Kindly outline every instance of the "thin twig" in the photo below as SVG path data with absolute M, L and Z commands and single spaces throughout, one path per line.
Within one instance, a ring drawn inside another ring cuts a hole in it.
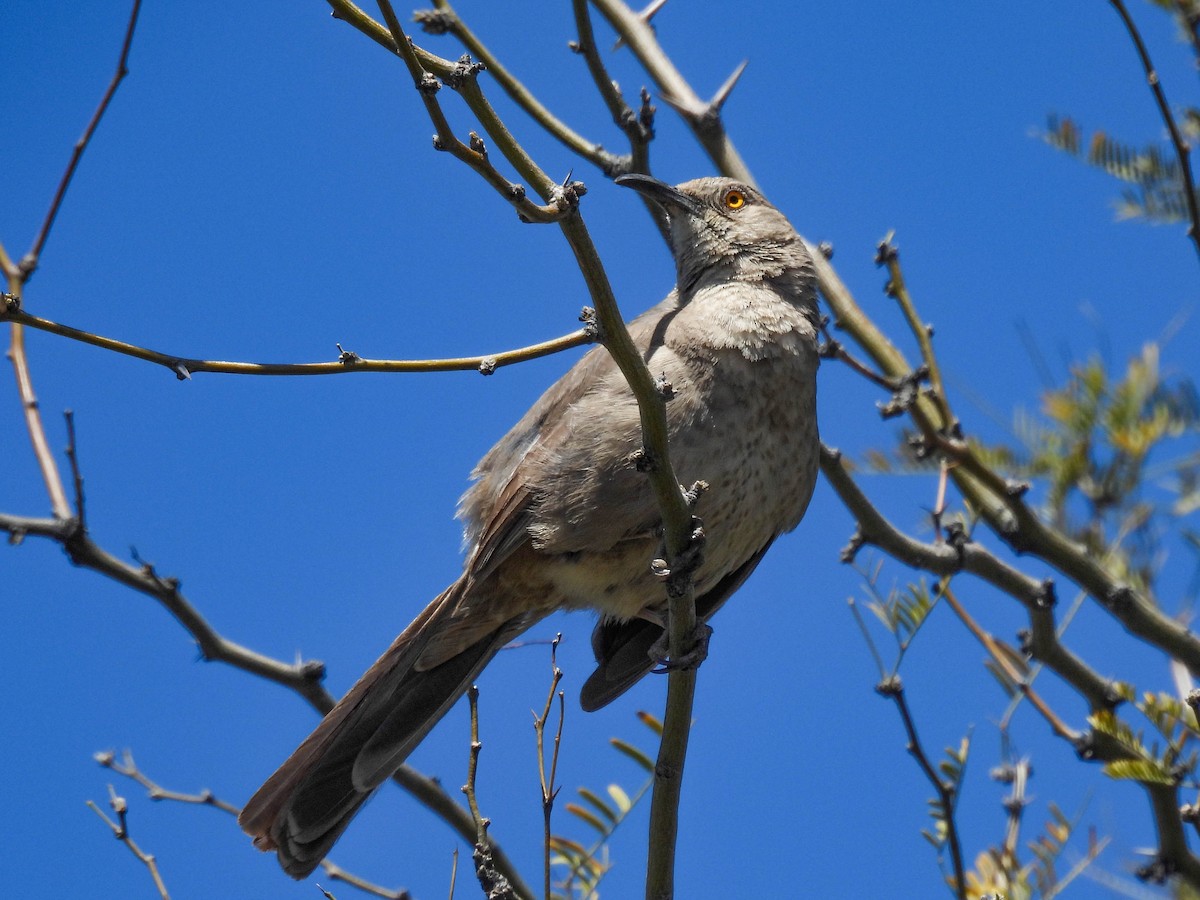
M 126 748 L 119 761 L 114 751 L 104 751 L 94 754 L 93 758 L 99 765 L 134 781 L 146 789 L 149 798 L 156 801 L 170 801 L 195 805 L 210 806 L 234 816 L 238 815 L 240 808 L 217 797 L 208 788 L 192 794 L 165 789 L 142 772 L 133 759 L 131 751 Z
M 75 515 L 82 527 L 86 527 L 85 499 L 83 487 L 83 479 L 78 458 L 74 417 L 73 410 L 65 410 L 64 415 L 68 439 L 65 451 L 71 470 L 74 490 L 75 506 Z
M 573 210 L 585 190 L 580 183 L 570 183 L 560 188 L 544 176 L 533 183 L 535 189 L 551 201 L 542 207 L 527 199 L 525 189 L 505 178 L 491 163 L 483 140 L 475 132 L 470 132 L 470 144 L 465 144 L 455 136 L 437 99 L 442 83 L 424 64 L 425 60 L 419 57 L 402 27 L 389 0 L 377 0 L 398 55 L 402 58 L 424 103 L 427 112 L 437 131 L 434 149 L 447 151 L 478 173 L 499 193 L 508 200 L 526 221 L 545 223 L 559 221 Z M 457 63 L 439 59 L 443 76 L 454 89 L 479 101 L 483 99 L 477 85 L 477 75 L 482 66 L 465 57 Z M 500 149 L 507 159 L 525 175 L 530 174 L 532 163 L 522 151 L 515 156 L 515 141 L 500 139 Z M 472 106 L 492 139 L 508 133 L 497 115 L 483 115 Z
M 99 104 L 80 139 L 76 142 L 71 158 L 62 176 L 46 216 L 30 250 L 19 264 L 24 276 L 21 280 L 26 281 L 36 268 L 42 251 L 82 156 L 107 109 L 120 83 L 128 73 L 128 59 L 142 0 L 134 0 L 115 72 Z
M 999 666 L 1021 694 L 1026 697 L 1033 706 L 1049 725 L 1055 735 L 1078 747 L 1080 733 L 1066 725 L 1043 698 L 1032 689 L 1022 674 L 1014 668 L 1007 655 L 1000 648 L 994 637 L 975 621 L 958 599 L 948 583 L 943 583 L 942 594 L 947 603 L 971 633 L 985 648 L 995 663 Z
M 491 843 L 488 833 L 490 820 L 482 815 L 478 803 L 476 789 L 478 762 L 482 746 L 480 738 L 478 707 L 479 688 L 473 684 L 467 690 L 470 713 L 470 732 L 471 736 L 467 780 L 462 789 L 466 797 L 475 828 L 473 857 L 476 869 L 476 876 L 488 900 L 521 900 L 518 894 L 494 864 Z
M 946 838 L 950 851 L 955 880 L 952 888 L 959 900 L 965 900 L 967 887 L 961 845 L 955 820 L 956 796 L 952 786 L 943 781 L 925 751 L 917 733 L 914 720 L 908 707 L 902 680 L 898 674 L 893 674 L 879 683 L 876 688 L 877 692 L 895 702 L 907 735 L 907 750 L 913 757 L 938 796 L 940 804 L 946 815 Z
M 868 544 L 877 546 L 902 563 L 942 576 L 965 572 L 973 574 L 1017 600 L 1025 607 L 1031 624 L 1031 632 L 1027 647 L 1032 656 L 1046 664 L 1083 696 L 1093 709 L 1110 708 L 1115 699 L 1109 682 L 1059 642 L 1054 618 L 1055 588 L 1053 581 L 1039 581 L 1001 560 L 978 543 L 964 538 L 950 543 L 925 544 L 902 532 L 886 519 L 864 494 L 846 469 L 839 452 L 821 445 L 821 470 L 842 501 L 857 519 L 857 531 L 842 556 L 843 562 L 851 562 L 860 548 Z
M 593 4 L 609 22 L 659 87 L 659 95 L 680 113 L 718 168 L 722 173 L 748 183 L 754 183 L 748 167 L 728 137 L 721 120 L 721 107 L 727 97 L 731 78 L 712 100 L 706 102 L 699 97 L 662 50 L 648 18 L 632 10 L 621 0 L 592 0 Z
M 72 518 L 72 512 L 57 464 L 48 442 L 32 380 L 25 348 L 24 328 L 15 322 L 10 328 L 11 340 L 7 355 L 13 366 L 19 396 L 27 430 L 50 502 L 52 512 L 56 519 L 64 522 Z
M 622 161 L 630 172 L 648 172 L 648 146 L 654 135 L 653 126 L 653 106 L 649 105 L 649 96 L 643 88 L 641 116 L 637 115 L 626 101 L 617 84 L 609 75 L 597 47 L 590 15 L 588 0 L 571 0 L 578 38 L 571 48 L 583 57 L 597 91 L 607 107 L 615 125 L 623 131 L 630 145 L 630 156 Z M 614 171 L 606 174 L 619 175 L 623 172 Z M 647 208 L 658 209 L 651 202 Z
M 543 850 L 544 896 L 549 898 L 551 894 L 551 825 L 554 802 L 560 790 L 556 783 L 556 777 L 565 713 L 564 692 L 557 689 L 564 673 L 556 664 L 556 651 L 563 635 L 557 633 L 551 644 L 552 680 L 541 716 L 534 714 L 534 724 L 543 816 Z M 559 720 L 552 751 L 550 769 L 547 774 L 544 736 L 547 723 L 556 693 L 559 701 Z
M 215 796 L 212 792 L 206 789 L 194 794 L 184 793 L 163 788 L 143 772 L 134 761 L 131 751 L 125 749 L 119 762 L 114 752 L 106 751 L 94 754 L 95 761 L 104 767 L 134 781 L 145 788 L 150 799 L 156 801 L 170 801 L 194 805 L 210 806 L 235 817 L 240 813 L 240 808 Z M 373 896 L 389 900 L 411 900 L 411 894 L 405 889 L 388 889 L 347 871 L 326 858 L 320 864 L 330 879 L 343 882 Z
M 1173 147 L 1180 166 L 1182 189 L 1186 200 L 1190 218 L 1188 232 L 1200 256 L 1200 214 L 1190 160 L 1190 147 L 1184 138 L 1176 122 L 1155 68 L 1140 34 L 1122 0 L 1109 0 L 1112 6 L 1120 17 L 1132 41 L 1143 67 L 1147 83 L 1153 94 L 1161 116 L 1170 134 Z
M 81 158 L 127 71 L 127 62 L 142 0 L 134 0 L 115 72 L 82 136 L 77 142 L 42 224 L 29 250 L 19 264 L 14 263 L 0 244 L 0 267 L 8 283 L 8 291 L 0 301 L 0 320 L 8 312 L 19 309 L 23 288 L 37 266 L 41 253 Z M 52 512 L 59 519 L 69 519 L 72 514 L 58 469 L 48 443 L 30 373 L 22 325 L 14 323 L 10 328 L 11 338 L 7 355 L 13 366 L 26 426 L 50 501 Z
M 113 787 L 109 784 L 110 806 L 119 819 L 115 823 L 102 811 L 94 801 L 89 800 L 85 803 L 104 821 L 113 832 L 114 836 L 125 845 L 134 856 L 145 865 L 162 900 L 170 900 L 168 891 L 159 871 L 155 857 L 141 849 L 132 839 L 129 834 L 127 819 L 127 804 L 124 798 L 117 795 Z
M 487 375 L 500 368 L 595 342 L 595 329 L 589 326 L 558 338 L 517 349 L 479 356 L 421 360 L 383 360 L 363 358 L 356 353 L 343 350 L 335 361 L 307 363 L 266 363 L 208 360 L 179 356 L 138 346 L 78 329 L 28 314 L 24 310 L 10 309 L 6 312 L 0 309 L 0 322 L 5 319 L 110 351 L 164 366 L 182 380 L 201 372 L 264 376 L 303 376 L 374 372 L 408 372 L 477 371 Z
M 508 96 L 531 117 L 544 130 L 574 154 L 593 163 L 610 178 L 631 170 L 629 158 L 615 155 L 605 150 L 601 144 L 583 137 L 545 107 L 532 92 L 503 65 L 471 30 L 447 0 L 433 0 L 435 11 L 417 11 L 412 19 L 429 34 L 449 33 L 459 40 L 471 55 L 486 65 L 488 71 Z
M 933 393 L 933 400 L 938 406 L 947 427 L 954 428 L 955 418 L 950 410 L 937 358 L 932 345 L 933 326 L 921 321 L 907 286 L 900 263 L 899 252 L 893 240 L 893 236 L 890 232 L 877 247 L 876 264 L 886 266 L 888 273 L 888 280 L 884 291 L 899 304 L 906 321 L 919 346 L 923 362 Z

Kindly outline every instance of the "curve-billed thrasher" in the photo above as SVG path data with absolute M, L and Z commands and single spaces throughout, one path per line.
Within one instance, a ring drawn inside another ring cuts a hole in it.
M 606 349 L 594 348 L 554 385 L 480 462 L 461 505 L 469 551 L 463 574 L 418 616 L 246 805 L 238 820 L 262 850 L 276 849 L 282 867 L 297 879 L 311 873 L 373 791 L 393 773 L 502 646 L 554 610 L 591 608 L 601 615 L 592 640 L 598 667 L 580 692 L 584 709 L 598 709 L 618 696 L 654 667 L 651 649 L 663 632 L 665 590 L 649 564 L 660 548 L 660 514 L 646 475 L 636 470 L 634 454 L 642 445 L 637 403 Z M 644 175 L 617 179 L 658 204 L 668 215 L 678 284 L 665 300 L 630 323 L 631 334 L 652 373 L 665 377 L 675 392 L 667 405 L 671 459 L 684 483 L 703 478 L 710 486 L 696 505 L 708 539 L 694 579 L 698 616 L 705 621 L 749 576 L 776 537 L 798 525 L 812 494 L 819 460 L 816 413 L 817 318 L 812 261 L 792 226 L 756 189 L 725 178 L 703 178 L 673 187 Z

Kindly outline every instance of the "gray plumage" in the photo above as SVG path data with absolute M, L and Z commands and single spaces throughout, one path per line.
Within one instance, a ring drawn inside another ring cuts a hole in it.
M 460 507 L 469 551 L 462 576 L 424 610 L 247 804 L 238 820 L 262 850 L 276 849 L 282 868 L 298 879 L 314 869 L 370 794 L 388 778 L 505 643 L 557 609 L 593 609 L 601 615 L 592 639 L 598 666 L 580 693 L 584 709 L 597 709 L 619 696 L 655 665 L 649 653 L 662 632 L 665 591 L 649 564 L 660 551 L 659 512 L 646 476 L 632 463 L 642 439 L 636 401 L 606 349 L 594 348 L 560 379 L 480 462 Z M 705 620 L 744 582 L 776 537 L 798 525 L 815 487 L 818 453 L 815 403 L 817 358 L 815 289 L 811 259 L 790 223 L 753 188 L 725 178 L 698 179 L 673 188 L 644 175 L 617 179 L 658 203 L 668 214 L 678 284 L 666 299 L 630 323 L 630 333 L 653 374 L 670 381 L 675 395 L 667 404 L 671 459 L 683 484 L 702 479 L 711 486 L 695 508 L 709 538 L 694 578 L 699 616 Z

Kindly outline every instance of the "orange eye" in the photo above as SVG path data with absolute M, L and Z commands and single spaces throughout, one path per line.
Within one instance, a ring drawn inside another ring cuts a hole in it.
M 726 207 L 732 210 L 736 210 L 741 208 L 747 203 L 747 197 L 742 191 L 735 189 L 730 189 L 724 196 L 724 203 Z

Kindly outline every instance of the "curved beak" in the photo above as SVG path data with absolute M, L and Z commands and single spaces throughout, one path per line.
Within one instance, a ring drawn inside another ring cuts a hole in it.
M 673 186 L 650 176 L 642 174 L 625 174 L 614 179 L 616 184 L 633 189 L 646 198 L 653 201 L 670 214 L 681 210 L 691 214 L 700 213 L 700 204 L 692 197 L 683 193 Z

